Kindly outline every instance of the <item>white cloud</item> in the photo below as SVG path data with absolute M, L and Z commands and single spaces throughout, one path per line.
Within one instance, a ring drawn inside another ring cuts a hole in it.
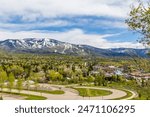
M 107 28 L 111 27 L 112 28 L 127 28 L 127 26 L 124 21 L 116 21 L 110 20 L 112 21 L 108 20 L 110 21 L 106 20 L 102 20 L 102 21 L 95 22 L 95 25 L 98 26 L 107 26 Z
M 29 21 L 33 21 L 37 19 L 38 18 L 43 17 L 48 18 L 53 17 L 68 16 L 68 15 L 72 16 L 85 15 L 90 16 L 88 15 L 97 16 L 107 16 L 112 17 L 123 18 L 127 16 L 127 12 L 131 9 L 129 9 L 130 4 L 134 1 L 128 0 L 124 0 L 126 1 L 120 0 L 76 0 L 32 0 L 0 0 L 0 6 L 1 4 L 0 11 L 0 16 L 3 16 L 3 18 L 8 19 L 8 17 L 15 16 L 17 15 L 22 17 L 22 20 Z
M 26 38 L 30 37 L 43 38 L 52 38 L 71 43 L 78 44 L 83 44 L 90 45 L 101 48 L 107 48 L 126 47 L 131 48 L 129 47 L 137 48 L 135 47 L 142 48 L 142 44 L 130 42 L 111 42 L 105 39 L 108 37 L 114 36 L 119 34 L 109 34 L 105 35 L 97 34 L 87 34 L 82 30 L 78 29 L 74 29 L 69 31 L 63 32 L 53 32 L 31 31 L 22 31 L 25 30 L 29 30 L 53 26 L 66 26 L 70 25 L 74 27 L 82 26 L 82 24 L 85 26 L 89 24 L 91 26 L 95 27 L 97 26 L 109 28 L 109 27 L 120 28 L 126 28 L 126 26 L 124 22 L 122 22 L 124 18 L 126 18 L 130 9 L 130 5 L 137 0 L 81 0 L 0 0 L 0 35 L 0 39 L 15 38 Z M 98 19 L 97 22 L 94 18 L 90 21 L 88 21 L 89 19 L 84 18 L 80 21 L 76 22 L 71 21 L 71 19 L 67 20 L 59 20 L 60 17 L 70 17 L 73 16 L 73 18 L 77 16 L 99 16 L 108 17 L 111 19 L 116 19 L 116 21 L 110 20 L 106 20 Z M 22 20 L 23 23 L 18 24 L 12 23 L 9 22 L 16 16 L 19 16 Z M 19 32 L 10 32 L 13 30 L 17 31 Z M 38 20 L 41 19 L 43 20 Z
M 17 31 L 20 30 L 18 31 L 29 30 L 34 30 L 32 29 L 38 30 L 39 28 L 54 27 L 58 27 L 73 26 L 73 27 L 84 26 L 89 25 L 87 26 L 92 27 L 96 28 L 94 27 L 109 28 L 107 29 L 112 28 L 127 28 L 127 25 L 122 21 L 117 21 L 119 20 L 114 21 L 110 20 L 96 19 L 95 21 L 95 19 L 78 18 L 77 20 L 73 21 L 72 21 L 68 19 L 47 19 L 43 21 L 28 23 L 4 23 L 0 22 L 0 30 L 3 29 L 5 29 L 13 31 Z
M 27 30 L 40 28 L 45 27 L 43 28 L 48 27 L 55 27 L 68 26 L 69 24 L 70 23 L 64 20 L 59 20 L 49 19 L 48 21 L 40 22 L 26 23 L 17 24 L 13 23 L 0 23 L 0 29 L 4 29 L 15 30 Z
M 74 29 L 69 31 L 63 32 L 50 32 L 32 31 L 28 31 L 16 32 L 0 31 L 0 39 L 17 38 L 17 39 L 28 38 L 51 38 L 66 42 L 72 43 L 75 44 L 84 44 L 89 45 L 100 48 L 117 48 L 121 47 L 130 48 L 144 48 L 142 44 L 130 42 L 111 42 L 105 39 L 106 37 L 110 37 L 118 35 L 119 34 L 108 34 L 104 35 L 98 34 L 87 34 L 80 29 Z
M 67 25 L 78 26 L 84 26 L 88 25 L 88 26 L 92 27 L 96 28 L 94 27 L 108 28 L 108 29 L 111 28 L 124 28 L 122 29 L 127 28 L 127 25 L 124 20 L 113 19 L 109 19 L 108 17 L 108 19 L 98 18 L 95 19 L 90 17 L 86 18 L 80 17 L 78 18 L 76 18 L 76 19 L 72 21 L 68 20 L 65 21 L 68 22 Z

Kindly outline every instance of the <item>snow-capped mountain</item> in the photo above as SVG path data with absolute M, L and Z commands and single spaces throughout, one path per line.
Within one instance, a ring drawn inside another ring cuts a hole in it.
M 142 49 L 128 48 L 117 48 L 103 49 L 90 46 L 84 45 L 81 46 L 88 51 L 94 54 L 94 55 L 106 57 L 149 57 L 148 52 L 149 54 L 149 49 Z
M 57 40 L 46 38 L 28 38 L 24 39 L 9 39 L 2 41 L 0 41 L 0 48 L 4 50 L 16 52 L 36 53 L 44 54 L 48 54 L 55 53 L 60 54 L 77 55 L 93 55 L 107 57 L 114 57 L 131 56 L 148 57 L 147 53 L 150 51 L 147 49 L 142 49 L 124 48 L 104 49 L 94 47 L 86 45 L 77 45 L 64 42 L 59 41 Z
M 69 54 L 73 54 L 84 55 L 88 54 L 84 51 L 85 50 L 77 45 L 72 44 L 59 41 L 53 39 L 43 38 L 27 38 L 25 39 L 9 39 L 2 41 L 0 41 L 0 48 L 3 49 L 11 51 L 22 52 L 26 52 L 43 53 L 52 53 Z

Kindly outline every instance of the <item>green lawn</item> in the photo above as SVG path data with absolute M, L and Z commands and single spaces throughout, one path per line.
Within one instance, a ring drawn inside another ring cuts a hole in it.
M 13 95 L 17 95 L 25 97 L 25 100 L 46 100 L 47 98 L 43 96 L 32 95 L 20 93 L 15 93 L 11 92 L 3 91 L 3 93 L 12 94 Z
M 31 95 L 27 95 L 27 99 L 26 97 L 25 100 L 46 100 L 47 98 L 43 96 L 39 96 Z
M 138 97 L 134 98 L 136 100 L 150 100 L 150 87 L 138 87 L 137 89 L 138 95 L 139 93 Z
M 50 91 L 46 90 L 32 90 L 32 91 L 44 93 L 53 94 L 60 95 L 66 93 L 64 91 L 60 90 L 54 90 Z
M 91 97 L 100 96 L 104 96 L 112 94 L 112 92 L 104 90 L 95 89 L 83 88 L 73 88 L 76 89 L 78 92 L 79 90 L 79 95 L 85 97 Z
M 33 90 L 29 89 L 28 91 L 31 91 L 43 93 L 53 94 L 60 95 L 66 93 L 62 90 L 35 90 L 31 89 Z M 17 90 L 17 88 L 12 88 L 15 89 Z M 28 89 L 24 89 L 22 90 L 26 90 Z M 9 87 L 4 87 L 7 88 Z

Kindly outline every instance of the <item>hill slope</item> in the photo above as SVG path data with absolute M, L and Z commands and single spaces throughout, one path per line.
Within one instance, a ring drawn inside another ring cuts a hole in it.
M 77 45 L 64 42 L 58 41 L 58 40 L 43 38 L 29 38 L 25 39 L 9 39 L 2 41 L 0 41 L 0 47 L 1 49 L 13 52 L 24 52 L 29 53 L 46 54 L 50 54 L 54 53 L 59 54 L 76 55 L 91 55 L 107 57 L 119 57 L 130 56 L 147 57 L 148 49 L 142 49 L 124 48 L 104 49 L 94 47 L 86 45 Z

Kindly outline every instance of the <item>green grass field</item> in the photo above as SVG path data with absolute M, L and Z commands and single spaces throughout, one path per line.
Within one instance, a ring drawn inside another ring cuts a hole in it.
M 28 100 L 46 100 L 47 98 L 43 96 L 32 95 L 28 94 L 19 93 L 15 93 L 11 92 L 3 91 L 3 93 L 12 94 L 12 95 L 16 95 L 21 96 L 26 98 L 23 99 Z
M 104 90 L 95 89 L 83 88 L 73 88 L 76 89 L 78 91 L 80 96 L 87 97 L 93 97 L 100 96 L 104 96 L 112 94 L 112 92 Z
M 53 94 L 58 95 L 64 94 L 65 92 L 61 90 L 50 90 L 52 91 L 44 90 L 30 90 L 28 91 L 33 91 L 43 93 Z

